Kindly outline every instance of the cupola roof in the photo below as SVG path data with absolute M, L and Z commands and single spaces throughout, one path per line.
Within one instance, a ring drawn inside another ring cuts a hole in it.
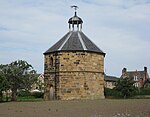
M 82 24 L 83 22 L 81 18 L 77 16 L 77 12 L 75 12 L 75 15 L 69 19 L 68 23 L 71 24 Z

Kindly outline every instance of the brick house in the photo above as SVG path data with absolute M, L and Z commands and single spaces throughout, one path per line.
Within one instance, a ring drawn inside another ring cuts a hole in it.
M 83 99 L 100 99 L 104 98 L 104 61 L 105 53 L 100 49 L 81 31 L 83 22 L 81 18 L 77 16 L 77 14 L 75 10 L 75 15 L 69 19 L 68 24 L 69 22 L 69 32 L 64 36 L 55 44 L 47 50 L 44 54 L 44 72 L 45 86 L 44 99 L 47 100 L 52 100 L 57 99 L 62 100 Z
M 143 71 L 136 71 L 138 70 L 132 71 L 127 71 L 127 69 L 125 68 L 123 68 L 121 78 L 126 78 L 127 77 L 131 78 L 135 81 L 134 86 L 140 88 L 140 87 L 144 87 L 145 80 L 146 82 L 149 78 L 149 76 L 147 70 L 147 66 L 146 68 L 145 66 Z

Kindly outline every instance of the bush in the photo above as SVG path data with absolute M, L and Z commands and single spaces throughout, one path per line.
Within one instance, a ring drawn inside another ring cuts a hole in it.
M 150 95 L 150 87 L 145 87 L 147 88 L 143 88 L 139 89 L 139 91 L 138 95 Z
M 104 94 L 106 98 L 119 98 L 120 97 L 118 91 L 117 93 L 115 89 L 104 88 Z
M 19 91 L 17 95 L 20 97 L 24 97 L 31 96 L 31 93 L 29 91 L 25 90 L 20 90 L 22 91 Z
M 104 94 L 106 97 L 111 96 L 113 96 L 113 90 L 108 88 L 104 88 Z
M 32 92 L 34 93 L 30 94 L 36 98 L 43 98 L 44 94 L 43 92 Z

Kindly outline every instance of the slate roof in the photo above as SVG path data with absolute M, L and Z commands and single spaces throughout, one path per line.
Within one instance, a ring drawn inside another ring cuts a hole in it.
M 144 71 L 131 71 L 127 72 L 127 74 L 130 78 L 131 77 L 137 76 L 139 78 L 143 78 L 144 76 Z
M 53 52 L 68 51 L 83 51 L 92 52 L 99 53 L 105 55 L 105 53 L 94 44 L 83 32 L 79 31 L 71 31 L 69 32 L 65 35 L 55 44 L 47 50 L 44 54 L 53 53 Z
M 104 80 L 107 81 L 116 82 L 120 79 L 114 76 L 112 76 L 104 75 Z
M 134 78 L 134 76 L 137 76 L 138 80 L 143 79 L 144 79 L 145 75 L 145 72 L 143 71 L 127 71 L 126 75 L 132 78 Z M 147 78 L 149 78 L 148 72 L 146 75 L 147 75 Z

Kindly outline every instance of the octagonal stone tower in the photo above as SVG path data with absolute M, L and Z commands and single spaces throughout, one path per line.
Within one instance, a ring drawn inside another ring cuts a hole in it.
M 75 10 L 75 15 L 69 19 L 68 24 L 69 22 L 69 32 L 62 37 L 59 41 L 47 50 L 44 54 L 44 68 L 45 84 L 45 88 L 44 99 L 47 100 L 51 100 L 58 99 L 62 100 L 83 99 L 103 99 L 104 97 L 104 61 L 105 53 L 100 49 L 81 31 L 83 22 L 81 18 L 77 16 L 77 14 Z

